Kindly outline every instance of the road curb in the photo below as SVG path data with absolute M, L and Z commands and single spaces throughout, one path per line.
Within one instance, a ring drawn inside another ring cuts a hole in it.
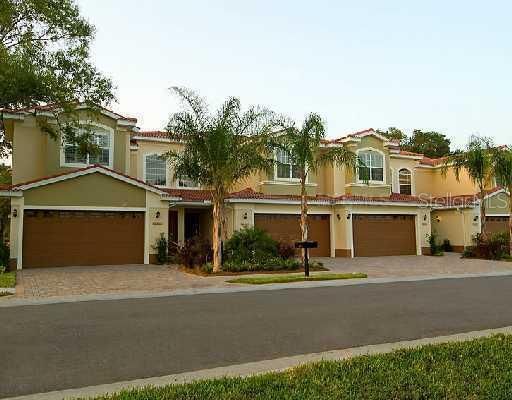
M 193 382 L 198 380 L 228 377 L 240 377 L 256 375 L 271 372 L 278 372 L 312 362 L 335 360 L 344 360 L 358 356 L 387 353 L 397 350 L 414 348 L 430 344 L 436 344 L 465 341 L 500 334 L 512 334 L 512 325 L 503 328 L 489 329 L 436 337 L 365 346 L 282 358 L 196 371 L 151 378 L 141 379 L 87 387 L 7 398 L 3 400 L 56 400 L 94 397 L 147 386 L 159 387 L 171 384 L 180 384 Z
M 19 298 L 19 297 L 4 299 L 0 299 L 0 308 L 9 307 L 32 306 L 65 303 L 69 303 L 93 301 L 102 301 L 157 298 L 163 297 L 196 295 L 207 294 L 218 294 L 241 293 L 258 291 L 289 290 L 310 288 L 333 287 L 375 284 L 383 284 L 407 282 L 416 282 L 451 279 L 477 278 L 492 277 L 512 276 L 512 272 L 506 271 L 504 272 L 498 272 L 474 274 L 462 274 L 438 276 L 415 276 L 409 277 L 353 279 L 324 281 L 304 282 L 281 284 L 253 285 L 233 284 L 233 287 L 219 286 L 204 288 L 179 289 L 170 291 L 158 292 L 132 292 L 112 294 L 101 294 L 70 296 L 63 296 L 43 298 Z

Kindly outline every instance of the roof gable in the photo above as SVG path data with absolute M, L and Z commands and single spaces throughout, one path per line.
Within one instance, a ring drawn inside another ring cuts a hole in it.
M 90 174 L 99 173 L 124 182 L 158 194 L 164 196 L 167 194 L 156 187 L 139 180 L 100 165 L 92 165 L 87 167 L 55 175 L 42 178 L 28 182 L 18 184 L 11 186 L 10 190 L 14 192 L 28 190 L 37 187 L 44 186 Z

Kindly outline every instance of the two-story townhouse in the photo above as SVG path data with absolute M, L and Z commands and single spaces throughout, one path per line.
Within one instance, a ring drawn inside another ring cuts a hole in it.
M 177 181 L 162 155 L 171 149 L 179 149 L 182 144 L 171 141 L 165 132 L 141 132 L 136 127 L 136 120 L 105 110 L 93 122 L 84 115 L 83 124 L 92 128 L 101 150 L 99 155 L 84 158 L 71 146 L 51 138 L 40 129 L 37 119 L 51 119 L 51 115 L 42 108 L 4 112 L 6 132 L 13 145 L 13 185 L 1 193 L 11 197 L 11 265 L 21 268 L 45 266 L 153 263 L 156 253 L 155 242 L 162 233 L 172 241 L 181 242 L 198 235 L 208 239 L 211 235 L 211 213 L 210 192 L 188 180 Z M 369 129 L 327 142 L 323 146 L 346 146 L 358 155 L 367 170 L 354 172 L 335 166 L 326 166 L 310 177 L 307 186 L 309 196 L 310 236 L 320 244 L 313 252 L 314 256 L 347 257 L 401 255 L 420 255 L 428 252 L 428 235 L 435 231 L 441 239 L 449 239 L 456 250 L 462 251 L 480 230 L 477 190 L 467 175 L 463 174 L 459 182 L 450 170 L 445 176 L 440 169 L 444 160 L 433 160 L 418 154 L 401 151 L 398 145 Z M 251 225 L 263 228 L 278 240 L 293 241 L 299 238 L 300 187 L 292 161 L 286 154 L 279 152 L 275 155 L 278 162 L 272 174 L 258 173 L 240 183 L 227 201 L 227 234 Z M 489 185 L 489 226 L 494 230 L 506 229 L 508 194 Z

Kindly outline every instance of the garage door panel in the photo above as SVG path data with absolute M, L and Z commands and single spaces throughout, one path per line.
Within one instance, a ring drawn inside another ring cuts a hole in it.
M 282 242 L 293 244 L 301 240 L 300 219 L 300 215 L 292 214 L 255 214 L 255 226 L 266 231 L 275 240 Z M 308 216 L 309 238 L 312 240 L 318 241 L 319 247 L 310 251 L 311 256 L 320 257 L 330 257 L 330 216 L 326 214 L 319 215 L 314 214 Z
M 144 213 L 138 212 L 110 212 L 32 211 L 25 211 L 24 221 L 23 264 L 24 268 L 78 265 L 98 265 L 144 263 Z
M 411 215 L 360 215 L 353 215 L 353 230 L 354 252 L 354 256 L 368 256 L 417 255 L 416 239 L 415 216 Z
M 485 228 L 487 235 L 491 235 L 499 233 L 508 232 L 509 228 L 509 217 L 503 216 L 488 216 L 486 219 L 486 223 Z

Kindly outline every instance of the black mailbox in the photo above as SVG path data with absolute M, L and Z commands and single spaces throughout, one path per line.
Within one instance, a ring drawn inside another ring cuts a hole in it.
M 300 242 L 295 242 L 295 248 L 302 248 L 307 249 L 314 248 L 318 248 L 318 242 L 316 241 L 302 241 Z
M 309 278 L 309 259 L 308 250 L 313 248 L 317 248 L 318 246 L 318 242 L 316 241 L 312 241 L 306 240 L 308 241 L 303 241 L 295 242 L 295 248 L 300 248 L 304 249 L 303 256 L 303 260 L 305 276 Z

